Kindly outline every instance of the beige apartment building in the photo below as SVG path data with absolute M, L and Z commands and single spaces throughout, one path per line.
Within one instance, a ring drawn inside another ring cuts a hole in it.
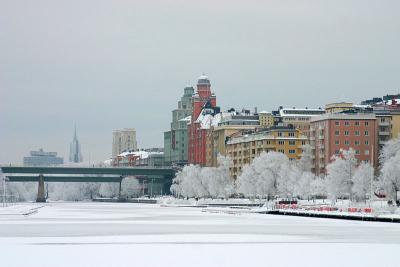
M 133 151 L 137 150 L 136 131 L 134 128 L 124 128 L 126 129 L 118 130 L 114 130 L 113 133 L 112 155 L 112 158 L 114 158 L 118 155 L 122 153 L 122 152 Z
M 244 166 L 251 163 L 255 158 L 263 152 L 268 152 L 272 151 L 284 153 L 290 160 L 295 160 L 300 158 L 302 153 L 302 147 L 307 144 L 309 144 L 308 138 L 297 128 L 286 126 L 275 126 L 268 129 L 258 131 L 251 134 L 245 134 L 241 136 L 231 138 L 226 145 L 226 154 L 232 158 L 233 162 L 233 166 L 231 169 L 231 175 L 236 179 L 241 173 Z
M 207 166 L 217 166 L 217 159 L 219 154 L 226 156 L 226 143 L 228 139 L 233 135 L 237 134 L 243 131 L 254 130 L 260 126 L 258 125 L 220 125 L 215 127 L 210 131 L 208 132 L 207 139 Z

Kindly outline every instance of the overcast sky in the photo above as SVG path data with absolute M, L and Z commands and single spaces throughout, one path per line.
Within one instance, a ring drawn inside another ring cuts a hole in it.
M 67 160 L 75 121 L 85 160 L 104 160 L 111 156 L 112 130 L 127 127 L 136 127 L 139 147 L 163 146 L 163 131 L 168 130 L 173 109 L 187 84 L 195 85 L 198 77 L 204 72 L 209 76 L 219 105 L 225 110 L 231 107 L 242 108 L 276 109 L 280 105 L 288 107 L 322 107 L 327 103 L 335 101 L 359 101 L 364 99 L 400 91 L 400 1 L 368 1 L 364 0 L 308 1 L 295 0 L 259 1 L 206 0 L 196 1 L 163 1 L 40 0 L 30 1 L 0 0 L 0 163 L 22 163 L 22 158 L 31 150 L 41 148 L 50 151 L 56 151 Z

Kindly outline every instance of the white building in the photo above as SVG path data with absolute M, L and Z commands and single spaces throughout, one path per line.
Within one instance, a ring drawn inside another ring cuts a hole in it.
M 124 128 L 126 129 L 119 130 L 115 130 L 113 133 L 112 157 L 113 158 L 122 153 L 122 152 L 133 151 L 137 150 L 136 131 L 134 128 Z

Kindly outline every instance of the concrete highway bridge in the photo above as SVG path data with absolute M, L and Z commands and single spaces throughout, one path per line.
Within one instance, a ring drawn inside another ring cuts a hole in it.
M 57 167 L 34 167 L 0 166 L 1 170 L 6 177 L 8 182 L 38 182 L 38 192 L 36 202 L 45 202 L 46 200 L 44 185 L 45 182 L 80 182 L 103 183 L 119 183 L 119 197 L 121 196 L 122 182 L 123 179 L 128 176 L 136 176 L 141 178 L 139 179 L 151 180 L 163 185 L 164 192 L 170 192 L 169 189 L 172 183 L 172 179 L 175 177 L 176 171 L 172 168 L 142 167 Z

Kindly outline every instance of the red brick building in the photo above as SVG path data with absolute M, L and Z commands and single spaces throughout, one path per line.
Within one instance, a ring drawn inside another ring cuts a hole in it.
M 326 173 L 326 167 L 331 161 L 333 155 L 339 155 L 341 149 L 345 150 L 354 149 L 356 153 L 356 158 L 360 161 L 373 162 L 373 166 L 377 167 L 377 152 L 378 148 L 377 141 L 377 121 L 374 114 L 344 114 L 339 113 L 335 114 L 327 114 L 311 119 L 310 142 L 313 149 L 314 165 L 314 171 L 317 175 Z
M 216 101 L 216 97 L 211 91 L 211 86 L 210 81 L 207 76 L 203 75 L 199 77 L 197 85 L 197 91 L 193 97 L 193 107 L 192 112 L 191 121 L 188 127 L 188 162 L 192 164 L 198 164 L 202 166 L 206 166 L 206 148 L 207 132 L 210 128 L 206 125 L 213 115 L 217 113 Z

